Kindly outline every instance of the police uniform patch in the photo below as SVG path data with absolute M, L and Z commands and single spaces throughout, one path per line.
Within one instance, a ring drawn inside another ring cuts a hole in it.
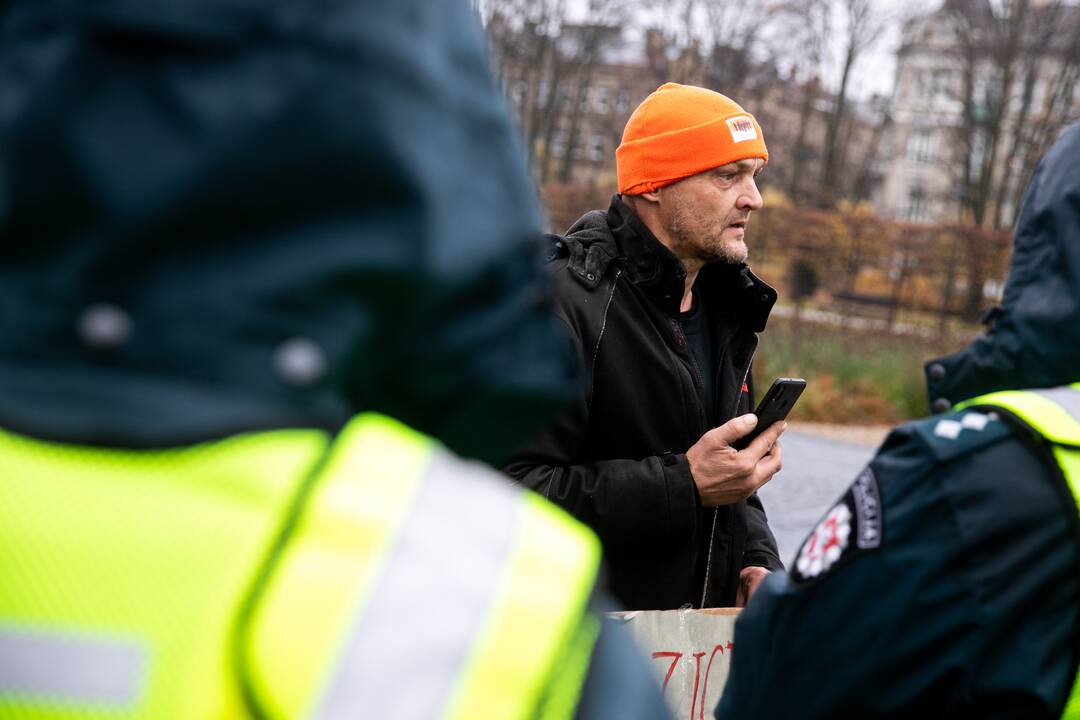
M 872 470 L 868 467 L 862 471 L 842 498 L 826 513 L 801 546 L 791 572 L 792 579 L 797 582 L 806 582 L 822 576 L 838 564 L 864 552 L 880 547 L 883 533 L 883 513 L 877 482 Z
M 951 462 L 962 456 L 976 451 L 982 448 L 1010 437 L 1012 432 L 1008 423 L 1002 421 L 997 412 L 966 409 L 944 416 L 936 416 L 915 422 L 908 426 L 908 430 L 923 440 L 936 460 L 940 462 Z
M 832 508 L 812 532 L 803 545 L 796 561 L 796 569 L 803 577 L 810 578 L 816 577 L 829 569 L 841 556 L 849 544 L 851 531 L 851 513 L 847 505 L 842 502 Z

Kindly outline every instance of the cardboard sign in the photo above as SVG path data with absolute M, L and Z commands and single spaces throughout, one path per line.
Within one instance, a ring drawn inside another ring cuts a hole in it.
M 676 720 L 711 720 L 729 673 L 733 644 L 734 626 L 739 609 L 725 609 L 617 612 L 612 616 L 621 619 L 653 665 L 665 698 Z

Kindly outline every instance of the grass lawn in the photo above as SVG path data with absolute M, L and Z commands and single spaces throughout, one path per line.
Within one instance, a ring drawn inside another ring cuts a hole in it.
M 932 339 L 910 334 L 896 335 L 884 330 L 858 330 L 826 323 L 795 322 L 791 319 L 773 316 L 763 334 L 754 363 L 755 389 L 760 397 L 776 377 L 804 377 L 808 387 L 792 412 L 791 419 L 816 422 L 855 424 L 892 423 L 925 415 L 929 412 L 922 365 L 928 359 L 956 351 L 968 341 L 963 335 L 940 339 Z M 978 328 L 969 328 L 968 338 L 976 333 Z

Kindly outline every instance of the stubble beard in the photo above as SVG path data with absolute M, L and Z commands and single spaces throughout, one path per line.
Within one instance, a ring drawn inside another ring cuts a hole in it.
M 695 218 L 692 213 L 683 203 L 676 201 L 672 205 L 666 229 L 685 251 L 692 252 L 695 258 L 705 263 L 719 262 L 738 265 L 747 261 L 749 255 L 747 246 L 742 238 L 727 240 L 722 236 L 727 225 L 724 220 Z

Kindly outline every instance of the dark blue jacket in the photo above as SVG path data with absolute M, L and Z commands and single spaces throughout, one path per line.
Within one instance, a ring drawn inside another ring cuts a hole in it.
M 541 259 L 538 207 L 503 100 L 492 83 L 480 28 L 466 0 L 354 0 L 308 3 L 291 0 L 94 0 L 90 2 L 0 1 L 0 428 L 67 444 L 137 448 L 175 447 L 269 428 L 314 427 L 333 432 L 360 411 L 381 411 L 435 437 L 461 454 L 494 461 L 525 439 L 577 391 L 572 365 L 551 317 Z M 628 638 L 603 626 L 577 712 L 586 718 L 665 717 L 654 678 Z
M 177 445 L 253 429 L 301 426 L 335 429 L 359 411 L 380 411 L 440 439 L 459 453 L 493 461 L 529 436 L 576 391 L 573 367 L 546 305 L 538 205 L 503 99 L 494 87 L 480 29 L 465 0 L 446 2 L 290 2 L 119 0 L 76 2 L 43 1 L 0 3 L 0 238 L 0 424 L 41 438 L 136 447 Z M 282 381 L 275 357 L 293 337 L 311 339 L 326 355 L 318 381 L 300 385 Z M 78 331 L 88 309 L 105 304 L 125 310 L 132 330 L 122 345 L 90 347 Z
M 1059 718 L 1077 674 L 1080 600 L 1077 506 L 1044 441 L 1006 415 L 973 410 L 932 417 L 894 430 L 873 460 L 802 545 L 787 574 L 773 574 L 763 584 L 737 623 L 732 671 L 717 713 L 717 718 Z M 1014 256 L 1002 304 L 989 331 L 960 352 L 927 364 L 929 390 L 938 407 L 997 390 L 1054 387 L 1080 379 L 1080 126 L 1069 127 L 1042 162 L 1028 190 L 1016 232 Z

